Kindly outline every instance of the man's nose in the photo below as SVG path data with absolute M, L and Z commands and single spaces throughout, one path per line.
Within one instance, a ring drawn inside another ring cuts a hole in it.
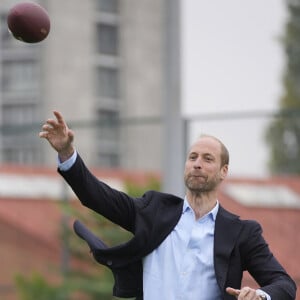
M 201 169 L 202 168 L 202 164 L 201 159 L 196 159 L 198 160 L 195 160 L 193 167 L 196 169 Z

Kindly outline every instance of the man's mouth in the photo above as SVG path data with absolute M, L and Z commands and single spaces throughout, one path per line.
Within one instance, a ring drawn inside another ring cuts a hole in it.
M 198 174 L 192 174 L 191 177 L 194 178 L 199 178 L 205 180 L 206 180 L 206 176 Z

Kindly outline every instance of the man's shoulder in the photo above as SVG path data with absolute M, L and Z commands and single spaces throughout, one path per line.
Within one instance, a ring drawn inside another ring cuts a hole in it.
M 171 200 L 173 203 L 174 201 L 179 203 L 183 202 L 183 198 L 181 198 L 172 194 L 170 194 L 158 191 L 150 190 L 146 192 L 145 193 L 143 196 L 144 197 L 151 200 L 160 200 L 158 201 L 165 200 Z
M 260 225 L 258 221 L 250 219 L 245 219 L 238 215 L 233 212 L 230 211 L 226 209 L 220 205 L 219 212 L 219 214 L 223 217 L 230 219 L 236 220 L 236 221 L 241 223 L 243 226 L 250 227 L 260 227 Z
M 179 205 L 183 205 L 183 198 L 170 194 L 158 191 L 152 190 L 148 190 L 150 191 L 145 192 L 142 197 L 138 198 L 138 206 L 142 207 L 149 206 L 158 206 L 163 205 L 170 206 L 175 205 L 175 206 Z

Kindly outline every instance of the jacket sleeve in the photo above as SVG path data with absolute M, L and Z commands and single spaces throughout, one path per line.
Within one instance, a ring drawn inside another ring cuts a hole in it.
M 277 260 L 273 255 L 262 235 L 262 228 L 256 221 L 245 221 L 245 224 L 249 231 L 248 232 L 247 237 L 241 245 L 241 251 L 243 254 L 244 260 L 243 258 L 244 270 L 248 271 L 261 287 L 261 289 L 270 295 L 273 300 L 279 299 L 282 300 L 294 300 L 296 296 L 296 286 L 294 282 Z
M 79 155 L 78 155 L 74 164 L 69 170 L 65 171 L 57 170 L 66 181 L 72 189 L 83 205 L 102 215 L 114 223 L 119 225 L 129 231 L 133 232 L 134 228 L 137 199 L 131 197 L 124 193 L 114 189 L 96 178 L 88 169 Z

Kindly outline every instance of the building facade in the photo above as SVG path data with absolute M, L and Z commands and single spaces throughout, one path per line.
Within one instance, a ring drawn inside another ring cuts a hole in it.
M 28 44 L 15 40 L 8 31 L 6 23 L 7 12 L 18 1 L 2 0 L 0 10 L 1 21 L 0 60 L 0 163 L 42 164 L 51 165 L 56 163 L 55 154 L 45 141 L 41 141 L 38 137 L 41 124 L 48 118 L 52 117 L 52 110 L 60 110 L 70 126 L 75 132 L 75 146 L 88 164 L 95 166 L 128 168 L 150 170 L 160 170 L 162 158 L 162 120 L 164 85 L 164 0 L 84 0 L 42 0 L 38 2 L 48 11 L 51 21 L 50 35 L 42 42 L 37 44 Z

